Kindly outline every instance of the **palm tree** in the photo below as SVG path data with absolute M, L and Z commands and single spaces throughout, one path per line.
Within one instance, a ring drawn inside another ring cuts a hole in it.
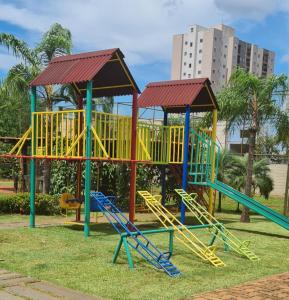
M 22 59 L 22 62 L 14 66 L 9 70 L 5 84 L 7 85 L 10 92 L 19 99 L 23 100 L 25 104 L 29 104 L 29 84 L 47 65 L 55 57 L 71 53 L 72 43 L 70 31 L 59 24 L 55 22 L 46 33 L 44 33 L 40 42 L 36 48 L 32 49 L 23 41 L 19 40 L 13 34 L 0 33 L 0 45 L 12 50 L 13 55 Z M 37 92 L 39 97 L 45 101 L 47 111 L 51 111 L 54 103 L 59 100 L 59 91 L 54 90 L 52 86 L 46 86 L 37 90 Z M 45 193 L 49 193 L 50 169 L 50 161 L 46 159 L 45 166 L 45 174 L 44 179 Z
M 251 196 L 253 180 L 253 169 L 256 141 L 256 137 L 262 127 L 270 122 L 273 127 L 276 127 L 281 110 L 278 102 L 273 99 L 273 94 L 277 89 L 282 101 L 284 97 L 287 87 L 285 75 L 277 76 L 273 75 L 269 77 L 258 78 L 253 74 L 249 73 L 242 69 L 237 69 L 232 75 L 229 81 L 228 86 L 221 91 L 217 97 L 221 107 L 220 118 L 227 121 L 227 129 L 232 130 L 237 126 L 240 128 L 244 123 L 249 136 L 248 141 L 249 149 L 246 173 L 245 187 L 244 191 L 246 195 Z M 241 216 L 241 221 L 246 222 L 250 221 L 248 208 L 244 207 Z
M 257 190 L 267 199 L 269 198 L 269 194 L 273 189 L 273 181 L 269 174 L 270 174 L 269 161 L 267 158 L 262 158 L 264 159 L 257 160 L 253 162 L 253 167 L 252 186 L 253 194 L 255 194 Z M 247 154 L 243 156 L 231 155 L 231 165 L 227 172 L 227 177 L 230 184 L 235 188 L 240 191 L 244 191 L 246 187 L 247 166 L 249 157 L 249 155 Z

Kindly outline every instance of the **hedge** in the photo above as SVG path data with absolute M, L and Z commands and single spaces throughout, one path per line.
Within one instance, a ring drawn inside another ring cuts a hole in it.
M 30 210 L 29 209 L 29 193 L 19 193 L 15 194 L 0 195 L 0 213 L 14 213 L 29 214 Z M 56 215 L 62 213 L 59 205 L 59 197 L 50 195 L 42 194 L 36 194 L 35 205 L 36 214 L 43 215 Z

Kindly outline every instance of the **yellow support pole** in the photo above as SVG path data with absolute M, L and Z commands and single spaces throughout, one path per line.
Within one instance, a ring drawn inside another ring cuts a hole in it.
M 217 121 L 217 109 L 214 109 L 213 111 L 212 122 L 212 141 L 213 145 L 211 147 L 211 169 L 211 181 L 214 182 L 215 178 L 215 167 L 216 153 L 216 149 L 215 145 L 216 141 Z M 209 193 L 209 213 L 212 215 L 214 215 L 214 189 L 210 188 Z

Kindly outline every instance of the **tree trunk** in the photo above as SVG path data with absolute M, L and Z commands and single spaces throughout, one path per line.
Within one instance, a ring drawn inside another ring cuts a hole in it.
M 217 212 L 221 212 L 222 210 L 222 194 L 223 193 L 219 192 L 219 198 Z
M 240 213 L 241 212 L 240 207 L 240 203 L 238 201 L 236 209 L 236 213 Z
M 254 154 L 256 139 L 256 130 L 252 129 L 251 129 L 249 133 L 249 146 L 248 159 L 247 170 L 245 188 L 245 194 L 250 197 L 251 197 L 251 193 L 253 177 L 253 168 L 254 158 Z M 242 222 L 250 222 L 249 212 L 248 208 L 244 206 L 242 212 L 240 220 Z

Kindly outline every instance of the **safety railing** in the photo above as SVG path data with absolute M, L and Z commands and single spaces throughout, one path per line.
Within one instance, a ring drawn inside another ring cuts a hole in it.
M 131 117 L 122 116 L 106 113 L 98 112 L 94 111 L 92 115 L 92 129 L 93 133 L 92 144 L 92 156 L 98 158 L 124 159 L 130 159 L 131 129 Z
M 168 148 L 168 140 L 169 130 L 168 126 L 154 125 L 149 124 L 145 123 L 138 123 L 137 128 L 137 160 L 145 160 L 152 161 L 155 163 L 164 163 L 168 162 L 169 157 Z
M 148 160 L 158 164 L 173 163 L 182 163 L 183 159 L 183 152 L 184 130 L 184 126 L 171 126 L 153 125 L 145 123 L 138 123 L 138 127 L 137 160 Z
M 23 136 L 9 153 L 19 155 L 23 145 L 30 135 L 32 139 L 32 150 L 33 156 L 47 158 L 81 158 L 85 157 L 86 137 L 86 123 L 84 110 L 68 110 L 64 111 L 36 112 L 32 113 L 32 127 Z M 92 111 L 91 135 L 92 147 L 91 157 L 97 159 L 129 160 L 131 156 L 131 125 L 132 121 L 131 117 L 123 116 L 100 112 Z M 138 122 L 137 127 L 137 160 L 151 162 L 157 164 L 163 164 L 172 163 L 177 164 L 183 162 L 184 142 L 184 126 L 166 126 L 151 124 L 144 122 Z
M 203 184 L 205 185 L 208 179 L 211 180 L 212 172 L 212 168 L 213 162 L 215 165 L 215 177 L 218 173 L 218 167 L 220 155 L 220 148 L 218 144 L 214 142 L 210 136 L 204 131 L 200 131 L 198 132 L 192 129 L 191 132 L 191 146 L 190 144 L 191 149 L 190 168 L 189 173 L 192 178 L 192 183 L 197 184 Z
M 170 126 L 169 129 L 169 140 L 168 144 L 170 145 L 170 150 L 169 148 L 170 153 L 169 158 L 169 163 L 175 163 L 175 164 L 184 162 L 183 161 L 184 149 L 184 126 Z
M 60 158 L 69 156 L 70 157 L 82 157 L 85 152 L 85 136 L 84 132 L 85 126 L 85 115 L 83 110 L 66 110 L 68 111 L 36 112 L 32 113 L 32 142 L 32 152 L 35 156 L 42 157 L 51 157 Z

